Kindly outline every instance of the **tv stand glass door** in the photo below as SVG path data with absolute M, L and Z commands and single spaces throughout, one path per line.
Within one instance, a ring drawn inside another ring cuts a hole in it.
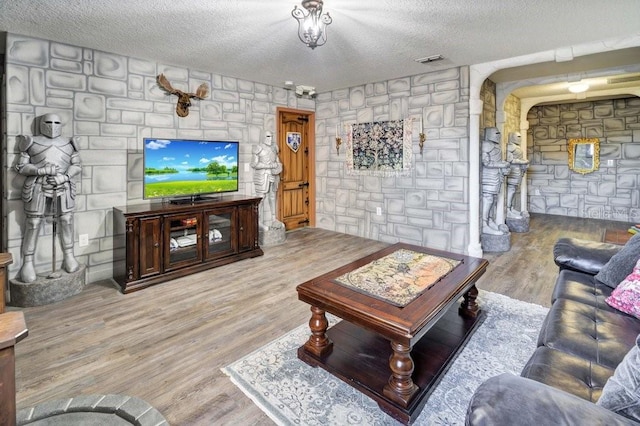
M 178 214 L 166 216 L 164 224 L 166 239 L 168 243 L 165 253 L 165 271 L 183 267 L 192 264 L 200 263 L 202 259 L 202 240 L 199 236 L 202 234 L 201 229 L 201 214 L 196 213 L 194 214 Z
M 237 209 L 231 207 L 223 208 L 204 211 L 204 217 L 206 222 L 204 238 L 205 244 L 205 259 L 211 259 L 229 255 L 237 252 L 237 238 L 233 238 L 237 233 L 236 229 L 237 219 L 236 215 Z

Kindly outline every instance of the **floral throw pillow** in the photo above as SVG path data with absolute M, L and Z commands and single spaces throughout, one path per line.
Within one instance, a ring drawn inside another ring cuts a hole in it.
M 637 318 L 640 318 L 640 258 L 635 265 L 632 272 L 616 287 L 606 301 L 610 306 L 623 312 L 632 315 Z

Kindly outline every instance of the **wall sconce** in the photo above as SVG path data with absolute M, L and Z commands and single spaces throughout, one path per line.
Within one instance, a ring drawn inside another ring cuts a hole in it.
M 336 125 L 336 131 L 335 138 L 337 155 L 339 155 L 339 150 L 342 143 L 342 139 L 339 135 L 338 130 L 338 125 Z
M 420 132 L 419 135 L 419 143 L 420 153 L 422 156 L 423 152 L 424 143 L 426 140 L 426 136 L 424 132 Z
M 325 44 L 327 39 L 326 32 L 326 27 L 333 22 L 328 13 L 322 14 L 323 0 L 303 0 L 301 4 L 305 10 L 300 9 L 295 5 L 291 15 L 298 21 L 298 36 L 302 42 L 312 49 Z
M 426 140 L 426 134 L 424 133 L 423 126 L 423 122 L 421 117 L 420 119 L 419 138 L 419 144 L 420 152 L 421 156 L 423 154 L 423 150 L 424 144 Z

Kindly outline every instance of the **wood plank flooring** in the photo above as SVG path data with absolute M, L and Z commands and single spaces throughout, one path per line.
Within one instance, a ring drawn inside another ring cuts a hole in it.
M 271 420 L 223 375 L 220 369 L 308 320 L 310 316 L 309 306 L 297 300 L 296 285 L 384 247 L 388 244 L 318 229 L 307 228 L 288 233 L 286 244 L 264 249 L 265 255 L 178 279 L 126 295 L 121 294 L 110 281 L 90 285 L 80 294 L 68 300 L 45 306 L 23 309 L 30 335 L 16 346 L 17 404 L 20 409 L 47 401 L 86 394 L 126 394 L 142 398 L 161 411 L 172 425 L 234 425 L 238 424 L 271 425 Z M 533 214 L 529 234 L 512 234 L 512 251 L 505 253 L 484 255 L 490 262 L 487 272 L 477 284 L 481 289 L 501 293 L 514 298 L 548 306 L 557 271 L 550 251 L 556 239 L 564 235 L 600 241 L 605 227 L 627 229 L 624 223 Z

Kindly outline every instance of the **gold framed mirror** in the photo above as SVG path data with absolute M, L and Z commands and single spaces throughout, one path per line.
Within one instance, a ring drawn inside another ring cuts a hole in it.
M 568 164 L 570 169 L 577 173 L 584 174 L 593 172 L 599 169 L 599 138 L 575 138 L 568 141 Z

